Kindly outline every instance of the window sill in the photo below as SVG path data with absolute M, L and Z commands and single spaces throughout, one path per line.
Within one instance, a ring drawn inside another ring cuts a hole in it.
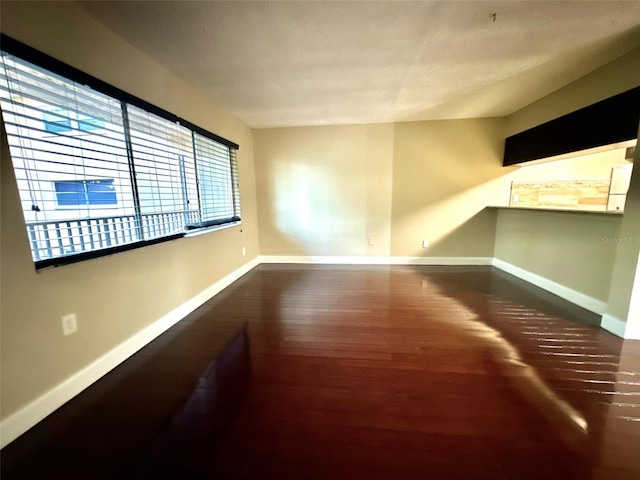
M 215 231 L 223 230 L 229 228 L 240 226 L 243 224 L 240 220 L 236 222 L 228 223 L 220 225 L 215 225 L 207 227 L 203 227 L 191 230 L 184 234 L 184 238 L 188 238 L 197 236 L 209 233 Z

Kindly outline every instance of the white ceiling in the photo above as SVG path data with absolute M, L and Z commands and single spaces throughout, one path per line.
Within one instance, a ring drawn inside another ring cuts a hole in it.
M 212 98 L 252 128 L 287 126 L 366 123 L 507 115 L 612 60 L 640 46 L 640 1 L 470 1 L 367 2 L 245 1 L 219 2 L 163 1 L 94 1 L 79 2 L 88 13 L 171 71 Z

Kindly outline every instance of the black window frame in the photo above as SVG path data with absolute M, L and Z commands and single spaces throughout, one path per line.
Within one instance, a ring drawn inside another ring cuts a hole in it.
M 232 165 L 231 184 L 233 195 L 234 214 L 230 217 L 202 222 L 187 222 L 183 232 L 145 240 L 141 240 L 115 246 L 86 251 L 69 255 L 58 256 L 34 261 L 35 268 L 39 269 L 47 267 L 64 265 L 156 244 L 181 238 L 197 229 L 206 229 L 214 226 L 233 225 L 241 223 L 239 199 L 238 170 L 236 155 L 239 145 L 231 141 L 213 133 L 153 104 L 133 95 L 25 44 L 4 34 L 0 33 L 0 49 L 5 53 L 12 55 L 41 68 L 115 99 L 126 104 L 132 105 L 190 130 L 194 134 L 200 135 L 229 148 Z M 50 133 L 56 136 L 56 131 Z

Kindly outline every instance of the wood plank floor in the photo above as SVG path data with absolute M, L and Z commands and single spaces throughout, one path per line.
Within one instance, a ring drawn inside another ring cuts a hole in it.
M 490 267 L 449 267 L 260 265 L 2 451 L 2 479 L 281 479 L 292 478 L 309 479 L 640 479 L 640 341 L 623 341 L 596 327 L 600 318 Z

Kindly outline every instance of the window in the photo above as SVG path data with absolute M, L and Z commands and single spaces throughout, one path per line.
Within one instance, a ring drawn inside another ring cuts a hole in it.
M 70 131 L 72 128 L 70 119 L 67 112 L 58 109 L 54 111 L 48 112 L 44 112 L 43 115 L 44 127 L 47 132 L 56 134 L 58 133 Z
M 44 127 L 47 132 L 56 134 L 76 130 L 79 132 L 89 132 L 97 129 L 104 128 L 104 122 L 98 119 L 83 115 L 78 112 L 68 111 L 61 109 L 56 110 L 43 113 L 43 117 Z
M 104 128 L 104 124 L 101 120 L 94 118 L 79 115 L 76 121 L 78 130 L 86 132 L 90 132 L 94 130 Z
M 168 234 L 183 232 L 191 222 L 198 222 L 201 214 L 198 201 L 196 172 L 193 148 L 192 133 L 189 129 L 132 106 L 128 111 L 132 154 L 138 188 L 139 207 L 143 220 L 142 226 L 146 238 L 153 238 Z M 165 220 L 162 225 L 157 221 L 161 218 Z
M 76 261 L 180 237 L 191 229 L 240 222 L 240 210 L 236 155 L 237 145 L 29 48 L 3 35 L 0 63 L 0 103 L 33 257 L 37 268 Z M 39 60 L 37 65 L 21 57 Z
M 58 206 L 62 207 L 71 206 L 82 206 L 86 205 L 105 206 L 117 205 L 117 198 L 112 178 L 107 180 L 98 180 L 62 181 L 54 182 L 57 201 Z
M 200 198 L 202 213 L 201 217 L 203 226 L 220 220 L 229 219 L 239 214 L 239 200 L 236 194 L 237 190 L 237 171 L 235 151 L 230 149 L 224 149 L 218 144 L 205 137 L 195 134 L 195 148 L 200 188 Z

